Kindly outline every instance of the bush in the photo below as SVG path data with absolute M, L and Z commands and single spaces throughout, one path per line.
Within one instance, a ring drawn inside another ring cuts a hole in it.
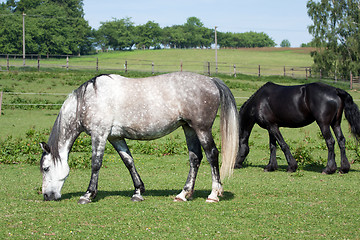
M 12 136 L 8 136 L 5 140 L 0 141 L 0 164 L 16 164 L 20 163 L 31 164 L 39 164 L 42 154 L 42 150 L 38 143 L 43 142 L 47 142 L 50 133 L 49 129 L 39 131 L 34 129 L 30 129 L 25 133 L 25 137 L 13 138 Z M 132 153 L 154 155 L 159 156 L 181 154 L 187 154 L 188 152 L 185 142 L 178 136 L 169 136 L 160 141 L 129 141 L 129 148 Z M 89 168 L 91 164 L 92 149 L 90 136 L 83 133 L 75 141 L 68 161 L 70 168 Z M 115 149 L 108 143 L 105 150 L 105 153 L 116 154 Z

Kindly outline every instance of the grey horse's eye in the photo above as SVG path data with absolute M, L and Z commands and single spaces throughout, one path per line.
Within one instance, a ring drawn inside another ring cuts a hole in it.
M 47 167 L 43 168 L 43 170 L 44 172 L 48 172 L 50 167 Z

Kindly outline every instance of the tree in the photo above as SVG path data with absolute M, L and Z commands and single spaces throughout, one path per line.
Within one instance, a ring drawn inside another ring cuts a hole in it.
M 308 27 L 309 33 L 313 35 L 313 43 L 318 49 L 311 54 L 314 60 L 314 69 L 318 71 L 321 70 L 323 75 L 340 77 L 345 79 L 349 77 L 350 72 L 356 74 L 360 74 L 360 45 L 359 41 L 360 37 L 360 0 L 323 0 L 319 1 L 311 0 L 307 2 L 308 14 L 314 24 Z
M 161 40 L 162 30 L 158 23 L 156 23 L 152 21 L 148 21 L 146 24 L 137 26 L 135 27 L 136 37 L 136 41 L 135 43 L 138 49 L 149 49 L 150 47 L 159 48 L 160 48 Z
M 163 30 L 162 44 L 165 46 L 169 46 L 171 48 L 185 48 L 185 44 L 186 42 L 185 38 L 184 27 L 180 25 L 175 25 L 171 27 L 165 27 Z
M 25 33 L 26 45 L 26 53 L 45 54 L 84 54 L 88 53 L 92 50 L 91 43 L 91 28 L 84 19 L 83 4 L 82 0 L 21 0 L 19 1 L 9 0 L 5 3 L 2 3 L 0 9 L 0 53 L 22 53 L 22 13 L 26 12 L 26 29 Z
M 218 44 L 222 47 L 243 48 L 265 47 L 273 47 L 276 45 L 274 41 L 266 34 L 262 32 L 258 33 L 250 31 L 251 32 L 239 33 L 230 33 L 232 32 L 223 33 L 219 32 L 218 37 Z
M 285 39 L 281 42 L 280 47 L 291 47 L 290 41 L 287 39 Z
M 102 22 L 100 27 L 96 34 L 97 44 L 104 50 L 108 50 L 106 49 L 111 48 L 114 50 L 120 50 L 131 49 L 135 43 L 135 37 L 134 33 L 135 29 L 134 23 L 131 20 L 131 18 L 124 18 L 122 19 L 113 19 L 112 21 Z

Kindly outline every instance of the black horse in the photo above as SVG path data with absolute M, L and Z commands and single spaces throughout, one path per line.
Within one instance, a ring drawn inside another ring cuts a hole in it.
M 297 163 L 290 151 L 289 147 L 285 142 L 278 128 L 283 127 L 296 128 L 308 125 L 315 121 L 319 126 L 326 143 L 328 150 L 328 161 L 323 173 L 330 174 L 334 173 L 337 169 L 335 159 L 334 146 L 335 142 L 330 129 L 330 125 L 333 130 L 337 139 L 341 153 L 341 167 L 339 171 L 346 174 L 350 169 L 350 165 L 345 152 L 345 139 L 341 129 L 341 122 L 343 110 L 345 112 L 345 116 L 350 124 L 352 132 L 358 140 L 360 133 L 360 113 L 358 107 L 353 101 L 352 97 L 345 91 L 322 83 L 313 83 L 295 86 L 282 86 L 269 82 L 264 85 L 243 104 L 239 112 L 240 132 L 240 153 L 234 168 L 240 168 L 242 164 L 249 152 L 248 140 L 252 129 L 255 123 L 264 129 L 268 130 L 270 142 L 270 157 L 269 164 L 265 167 L 265 171 L 273 171 L 277 169 L 276 150 L 276 141 L 278 142 L 285 155 L 288 165 L 287 172 L 295 172 L 297 168 Z

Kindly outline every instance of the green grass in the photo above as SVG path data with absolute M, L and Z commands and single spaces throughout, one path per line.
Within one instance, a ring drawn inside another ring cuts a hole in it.
M 355 239 L 360 235 L 358 204 L 360 193 L 358 186 L 360 164 L 353 164 L 351 173 L 344 175 L 335 174 L 328 176 L 315 171 L 301 171 L 301 175 L 286 173 L 284 169 L 273 173 L 264 173 L 260 166 L 252 166 L 235 171 L 233 177 L 224 183 L 225 193 L 219 204 L 205 204 L 205 199 L 211 190 L 210 166 L 204 161 L 200 169 L 193 200 L 182 203 L 176 203 L 172 201 L 183 186 L 188 170 L 187 155 L 157 157 L 135 154 L 137 167 L 147 189 L 144 202 L 134 203 L 130 201 L 133 189 L 131 179 L 125 167 L 112 155 L 106 155 L 107 162 L 101 171 L 98 197 L 93 203 L 83 206 L 76 203 L 86 189 L 90 174 L 89 170 L 72 170 L 62 191 L 63 199 L 57 202 L 44 202 L 38 192 L 41 185 L 41 175 L 37 166 L 21 165 L 4 165 L 0 167 L 1 194 L 0 203 L 1 214 L 0 219 L 1 228 L 0 235 L 2 239 L 47 238 L 61 239 L 77 238 L 117 239 L 121 238 L 138 239 L 250 239 Z
M 70 57 L 69 64 L 69 69 L 73 69 L 82 68 L 94 71 L 96 68 L 96 59 L 98 58 L 100 71 L 123 71 L 125 62 L 127 61 L 129 71 L 145 71 L 150 72 L 153 70 L 152 63 L 154 63 L 154 72 L 181 71 L 181 61 L 183 64 L 183 71 L 189 71 L 202 73 L 207 72 L 207 62 L 211 62 L 211 73 L 215 73 L 215 49 L 166 49 L 164 50 L 141 50 L 100 53 L 96 55 L 76 57 Z M 258 65 L 263 66 L 261 71 L 263 75 L 283 75 L 283 69 L 286 65 L 288 69 L 287 75 L 300 75 L 305 76 L 304 68 L 299 72 L 289 70 L 293 68 L 297 69 L 312 66 L 312 58 L 309 56 L 312 49 L 304 48 L 262 48 L 258 49 L 218 49 L 218 72 L 230 74 L 234 72 L 233 65 L 235 64 L 237 69 L 237 73 L 252 74 L 258 75 Z M 60 59 L 41 59 L 40 64 L 42 68 L 60 68 L 65 69 L 66 63 L 66 58 Z M 22 66 L 22 59 L 10 59 L 10 65 Z M 26 62 L 27 66 L 37 67 L 37 59 L 29 60 Z M 6 59 L 0 59 L 0 65 L 5 69 L 6 63 Z

